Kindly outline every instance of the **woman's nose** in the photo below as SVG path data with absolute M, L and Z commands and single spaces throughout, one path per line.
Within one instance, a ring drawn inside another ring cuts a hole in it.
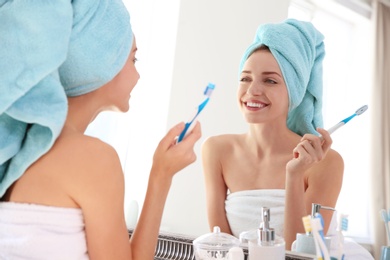
M 252 82 L 247 90 L 247 94 L 253 95 L 255 96 L 263 94 L 263 87 L 260 83 Z

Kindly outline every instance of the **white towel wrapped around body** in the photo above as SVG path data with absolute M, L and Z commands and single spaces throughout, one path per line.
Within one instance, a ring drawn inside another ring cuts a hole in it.
M 231 193 L 228 194 L 225 203 L 225 209 L 230 228 L 234 236 L 239 237 L 241 232 L 253 230 L 259 228 L 261 221 L 261 208 L 266 207 L 270 208 L 270 227 L 274 229 L 277 236 L 283 237 L 283 230 L 285 203 L 285 190 L 279 189 L 261 189 L 257 190 L 247 190 Z M 372 260 L 374 259 L 370 253 L 363 247 L 350 238 L 345 238 L 344 245 L 345 260 Z M 330 255 L 333 256 L 337 256 L 338 252 L 338 238 L 336 230 L 337 226 L 337 211 L 333 216 L 326 236 L 332 237 Z
M 274 229 L 277 236 L 283 237 L 284 209 L 285 209 L 285 190 L 279 189 L 262 189 L 258 190 L 248 190 L 236 192 L 228 194 L 225 204 L 226 215 L 232 232 L 234 236 L 238 237 L 241 232 L 259 228 L 261 221 L 261 213 L 262 207 L 266 207 L 270 208 L 271 217 L 270 218 L 270 226 Z
M 24 203 L 0 202 L 0 259 L 8 260 L 29 259 L 57 259 L 55 260 L 68 259 L 83 260 L 88 259 L 85 231 L 85 227 L 83 215 L 81 209 L 55 207 Z

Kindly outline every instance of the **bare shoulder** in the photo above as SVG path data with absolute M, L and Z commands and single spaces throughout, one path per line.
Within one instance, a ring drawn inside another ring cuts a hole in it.
M 330 149 L 327 154 L 326 158 L 324 160 L 325 165 L 331 169 L 337 169 L 342 172 L 343 172 L 344 168 L 344 161 L 342 157 L 336 150 Z
M 96 138 L 79 134 L 71 136 L 61 137 L 56 143 L 50 155 L 52 161 L 56 163 L 52 168 L 56 168 L 60 173 L 60 180 L 66 193 L 76 201 L 80 206 L 80 199 L 84 198 L 102 190 L 108 186 L 117 186 L 118 190 L 123 190 L 124 178 L 122 169 L 118 154 L 112 146 Z
M 104 142 L 97 138 L 92 137 L 80 134 L 74 134 L 74 135 L 62 137 L 57 141 L 52 150 L 52 155 L 59 158 L 58 162 L 62 164 L 65 167 L 72 167 L 72 165 L 77 165 L 79 169 L 88 168 L 98 168 L 107 164 L 115 164 L 119 162 L 119 158 L 114 148 L 110 145 Z
M 341 184 L 343 176 L 344 170 L 344 161 L 342 157 L 336 150 L 330 149 L 325 157 L 320 163 L 313 167 L 311 171 L 309 172 L 309 176 L 314 177 L 314 180 L 320 182 L 332 180 L 332 183 L 339 183 Z
M 119 158 L 114 148 L 98 139 L 80 134 L 79 133 L 60 135 L 49 151 L 28 168 L 21 178 L 15 183 L 9 193 L 10 199 L 14 201 L 33 203 L 65 207 L 81 207 L 80 201 L 84 198 L 92 197 L 107 186 L 114 187 L 120 193 L 124 185 L 124 178 L 122 169 Z
M 241 135 L 235 134 L 224 134 L 222 135 L 211 136 L 207 138 L 206 139 L 202 145 L 202 150 L 206 150 L 206 151 L 210 150 L 217 151 L 225 151 L 230 148 L 236 145 L 239 141 L 241 137 Z

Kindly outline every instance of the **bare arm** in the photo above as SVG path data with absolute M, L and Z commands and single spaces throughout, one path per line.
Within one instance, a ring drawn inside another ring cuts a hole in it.
M 183 123 L 172 128 L 161 141 L 156 150 L 150 175 L 147 192 L 142 211 L 136 228 L 129 243 L 129 237 L 124 217 L 124 178 L 119 159 L 113 148 L 101 142 L 93 142 L 83 147 L 86 157 L 77 159 L 79 163 L 73 166 L 78 172 L 72 180 L 71 191 L 72 196 L 82 210 L 84 214 L 88 251 L 91 260 L 108 259 L 120 259 L 153 260 L 164 206 L 171 183 L 174 174 L 196 160 L 196 156 L 193 150 L 194 145 L 201 135 L 199 122 L 190 134 L 176 146 L 175 139 L 184 127 Z
M 71 196 L 82 210 L 84 217 L 86 237 L 89 256 L 91 260 L 108 259 L 131 259 L 130 247 L 128 245 L 128 234 L 124 217 L 124 177 L 120 162 L 116 152 L 113 148 L 106 144 L 99 141 L 90 141 L 80 142 L 73 147 L 79 146 L 84 152 L 80 154 L 76 151 L 72 151 L 77 159 L 77 163 L 73 163 L 72 177 L 69 182 L 69 188 Z
M 227 189 L 223 176 L 221 163 L 219 157 L 222 153 L 219 151 L 220 147 L 218 145 L 215 141 L 215 137 L 207 139 L 203 144 L 202 149 L 202 156 L 203 170 L 205 182 L 206 192 L 207 209 L 208 219 L 210 230 L 213 230 L 213 226 L 219 226 L 222 232 L 232 234 L 226 215 L 225 204 Z
M 312 203 L 317 203 L 326 206 L 335 207 L 341 188 L 344 167 L 342 158 L 338 153 L 330 149 L 332 141 L 327 131 L 319 128 L 318 130 L 324 138 L 323 143 L 319 137 L 312 135 L 305 135 L 294 150 L 295 158 L 290 161 L 286 167 L 286 198 L 284 228 L 284 235 L 287 249 L 291 249 L 291 244 L 295 239 L 297 233 L 304 233 L 304 228 L 302 222 L 302 217 L 311 214 Z M 321 212 L 324 218 L 325 225 L 324 232 L 327 232 L 332 216 L 332 212 Z
M 184 124 L 180 124 L 170 130 L 166 136 L 160 142 L 155 152 L 146 195 L 143 207 L 139 220 L 131 238 L 130 244 L 131 246 L 133 259 L 141 260 L 154 259 L 154 255 L 162 216 L 166 200 L 171 184 L 173 176 L 179 171 L 195 161 L 196 156 L 193 150 L 194 144 L 201 136 L 200 124 L 197 123 L 191 134 L 175 146 L 175 137 L 178 136 L 184 127 Z

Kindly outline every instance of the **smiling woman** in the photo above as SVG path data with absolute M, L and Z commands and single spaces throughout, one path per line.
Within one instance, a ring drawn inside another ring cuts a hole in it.
M 256 31 L 254 39 L 243 54 L 239 68 L 240 77 L 237 95 L 240 109 L 248 125 L 248 131 L 241 134 L 226 134 L 209 137 L 204 143 L 202 149 L 202 157 L 206 188 L 208 216 L 210 228 L 220 226 L 222 231 L 238 237 L 242 232 L 257 229 L 260 225 L 260 207 L 269 207 L 272 215 L 270 222 L 277 236 L 283 237 L 286 243 L 286 249 L 290 250 L 297 233 L 305 233 L 301 218 L 311 213 L 313 203 L 335 207 L 341 187 L 343 172 L 343 159 L 336 151 L 330 148 L 332 141 L 328 132 L 322 129 L 322 64 L 325 54 L 322 34 L 311 23 L 293 19 L 288 19 L 282 22 L 261 24 Z M 324 221 L 324 234 L 330 234 L 331 227 L 332 212 L 323 213 Z M 263 105 L 254 107 L 247 105 L 252 103 Z

